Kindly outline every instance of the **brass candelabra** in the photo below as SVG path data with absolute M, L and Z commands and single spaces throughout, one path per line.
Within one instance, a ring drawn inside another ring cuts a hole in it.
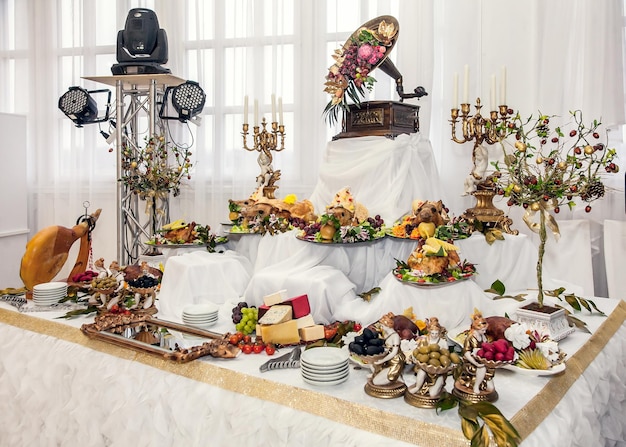
M 272 152 L 279 152 L 285 149 L 285 126 L 275 121 L 271 122 L 271 130 L 267 130 L 267 123 L 264 116 L 261 121 L 261 126 L 255 125 L 252 132 L 253 142 L 252 147 L 248 147 L 247 137 L 249 133 L 249 124 L 244 123 L 242 135 L 243 139 L 243 148 L 248 151 L 259 151 L 258 163 L 262 171 L 256 179 L 258 188 L 263 188 L 263 196 L 269 198 L 275 198 L 275 192 L 278 187 L 276 184 L 280 177 L 280 170 L 274 170 L 272 165 L 273 157 Z
M 492 201 L 497 192 L 492 176 L 487 176 L 487 169 L 489 162 L 487 149 L 484 144 L 492 145 L 501 141 L 506 137 L 506 132 L 512 112 L 507 105 L 500 105 L 497 110 L 490 111 L 488 118 L 481 116 L 481 101 L 478 97 L 475 105 L 476 113 L 470 117 L 470 103 L 461 103 L 460 114 L 458 108 L 451 108 L 451 133 L 453 141 L 459 144 L 474 141 L 472 154 L 473 168 L 464 183 L 465 195 L 470 194 L 474 196 L 477 202 L 475 206 L 466 210 L 463 217 L 472 222 L 479 221 L 484 225 L 494 228 L 498 228 L 510 234 L 518 234 L 517 230 L 510 230 L 511 219 L 504 215 L 504 212 L 493 205 Z M 463 138 L 457 137 L 457 123 L 460 119 Z

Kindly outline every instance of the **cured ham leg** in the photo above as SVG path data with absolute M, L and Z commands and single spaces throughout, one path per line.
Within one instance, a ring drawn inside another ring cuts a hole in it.
M 90 241 L 89 237 L 90 227 L 90 220 L 94 225 L 101 212 L 100 208 L 90 215 L 91 219 L 85 220 L 70 228 L 59 226 L 49 226 L 36 233 L 26 246 L 26 251 L 21 260 L 20 276 L 26 288 L 31 292 L 35 285 L 51 281 L 59 272 L 66 263 L 70 250 L 75 241 L 81 238 L 81 245 L 77 260 L 72 271 L 86 270 L 88 260 Z

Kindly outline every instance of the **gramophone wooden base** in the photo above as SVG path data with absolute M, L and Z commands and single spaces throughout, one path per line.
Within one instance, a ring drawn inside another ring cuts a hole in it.
M 349 106 L 349 111 L 345 113 L 342 132 L 333 137 L 333 140 L 344 138 L 349 138 L 367 136 L 384 136 L 390 138 L 394 138 L 401 134 L 409 134 L 419 131 L 419 106 L 399 102 L 389 101 L 370 101 L 361 103 L 360 107 L 354 104 Z

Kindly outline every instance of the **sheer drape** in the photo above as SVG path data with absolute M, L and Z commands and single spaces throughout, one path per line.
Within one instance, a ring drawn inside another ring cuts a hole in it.
M 577 107 L 608 124 L 621 124 L 624 120 L 622 48 L 622 1 L 600 2 L 591 0 L 517 1 L 484 0 L 416 1 L 331 0 L 323 1 L 272 0 L 158 0 L 152 1 L 110 0 L 0 0 L 0 111 L 27 114 L 29 120 L 28 161 L 30 192 L 30 225 L 32 232 L 51 224 L 70 225 L 83 211 L 83 201 L 89 201 L 92 208 L 103 208 L 94 243 L 95 256 L 116 259 L 116 154 L 104 140 L 97 124 L 78 129 L 57 109 L 58 98 L 71 85 L 82 85 L 91 90 L 102 86 L 80 79 L 84 76 L 109 75 L 115 56 L 117 30 L 123 29 L 128 9 L 139 6 L 154 9 L 169 39 L 169 67 L 178 77 L 198 81 L 208 95 L 200 127 L 170 123 L 171 138 L 178 144 L 193 144 L 195 167 L 180 196 L 171 202 L 171 217 L 191 219 L 217 227 L 227 216 L 227 199 L 246 197 L 253 191 L 258 170 L 256 154 L 242 150 L 243 95 L 258 101 L 268 120 L 271 93 L 283 98 L 288 148 L 274 156 L 274 168 L 282 171 L 278 196 L 294 193 L 305 199 L 314 188 L 323 151 L 336 130 L 323 123 L 322 112 L 328 99 L 322 87 L 332 52 L 361 24 L 378 15 L 391 14 L 400 21 L 400 37 L 391 57 L 403 75 L 405 91 L 423 85 L 430 94 L 419 102 L 422 134 L 432 141 L 445 190 L 443 199 L 456 216 L 474 203 L 471 198 L 461 197 L 463 179 L 471 169 L 471 146 L 454 144 L 450 139 L 449 115 L 452 104 L 452 77 L 467 64 L 471 67 L 470 98 L 487 97 L 490 76 L 508 67 L 508 105 L 528 115 L 539 110 L 562 115 Z M 612 180 L 621 191 L 610 195 L 592 217 L 600 222 L 605 218 L 623 219 L 623 174 Z M 382 73 L 374 73 L 378 81 L 369 99 L 396 99 L 393 81 Z

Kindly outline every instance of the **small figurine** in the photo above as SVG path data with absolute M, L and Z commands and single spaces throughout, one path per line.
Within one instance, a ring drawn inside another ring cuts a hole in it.
M 366 393 L 375 397 L 390 398 L 402 396 L 406 390 L 406 385 L 403 380 L 402 374 L 406 363 L 406 359 L 404 354 L 400 348 L 401 339 L 399 334 L 394 329 L 393 314 L 387 314 L 379 320 L 380 328 L 385 339 L 385 346 L 389 352 L 383 357 L 373 362 L 370 366 L 372 373 L 369 377 L 365 389 Z
M 447 330 L 439 324 L 438 318 L 434 317 L 427 321 L 428 334 L 418 339 L 418 345 L 413 354 L 416 362 L 413 369 L 416 374 L 416 381 L 413 385 L 409 386 L 405 395 L 405 401 L 413 406 L 425 408 L 434 408 L 439 400 L 445 393 L 444 387 L 447 377 L 456 364 L 460 362 L 458 355 L 449 353 L 447 342 L 443 337 Z M 431 356 L 435 351 L 438 355 Z
M 475 402 L 482 401 L 488 401 L 492 402 L 496 400 L 498 396 L 492 380 L 495 373 L 495 367 L 489 366 L 479 360 L 475 353 L 488 339 L 486 334 L 488 327 L 488 322 L 476 308 L 471 316 L 472 322 L 468 335 L 464 342 L 463 349 L 463 366 L 462 371 L 455 384 L 454 394 L 463 399 Z

